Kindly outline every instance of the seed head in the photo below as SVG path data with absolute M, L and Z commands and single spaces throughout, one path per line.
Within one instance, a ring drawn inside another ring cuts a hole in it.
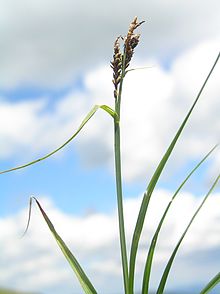
M 139 42 L 140 34 L 135 34 L 134 31 L 145 21 L 138 22 L 138 20 L 136 16 L 133 21 L 131 23 L 127 34 L 124 40 L 124 50 L 126 58 L 125 59 L 125 67 L 126 69 L 129 65 L 134 52 L 135 47 L 137 46 Z
M 112 81 L 114 85 L 114 96 L 116 100 L 118 96 L 118 85 L 120 84 L 122 77 L 123 79 L 122 74 L 123 61 L 124 59 L 124 71 L 129 65 L 134 52 L 135 47 L 137 46 L 139 42 L 140 34 L 136 34 L 134 33 L 135 29 L 139 27 L 144 21 L 138 22 L 138 20 L 136 16 L 132 22 L 131 21 L 127 35 L 124 37 L 119 36 L 115 41 L 114 46 L 114 50 L 113 59 L 111 62 L 111 66 L 113 70 L 113 79 Z M 122 55 L 121 51 L 120 44 L 120 40 L 123 40 L 124 44 L 124 51 Z
M 120 36 L 116 38 L 114 45 L 114 50 L 113 59 L 111 62 L 111 66 L 113 70 L 113 79 L 112 81 L 114 85 L 114 97 L 117 98 L 117 94 L 118 84 L 119 84 L 121 80 L 122 66 L 122 54 L 121 52 L 119 40 L 121 39 L 121 36 Z

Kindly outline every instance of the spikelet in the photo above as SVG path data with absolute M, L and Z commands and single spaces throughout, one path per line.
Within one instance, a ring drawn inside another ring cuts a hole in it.
M 136 16 L 132 22 L 131 21 L 127 35 L 124 37 L 120 37 L 122 36 L 117 37 L 114 44 L 114 48 L 113 61 L 110 63 L 113 70 L 113 79 L 112 81 L 114 85 L 114 96 L 116 100 L 118 96 L 118 85 L 120 84 L 122 77 L 122 65 L 123 59 L 125 56 L 124 66 L 125 70 L 129 65 L 134 52 L 135 47 L 137 46 L 139 42 L 140 34 L 136 34 L 134 33 L 135 29 L 141 25 L 144 21 L 140 22 L 139 23 Z M 120 40 L 124 40 L 124 51 L 122 55 L 120 45 Z
M 116 38 L 114 45 L 114 50 L 113 61 L 111 61 L 111 66 L 113 70 L 113 79 L 112 81 L 114 85 L 114 96 L 116 99 L 118 94 L 117 92 L 118 88 L 118 84 L 119 84 L 121 80 L 122 66 L 122 54 L 121 52 L 119 40 L 121 39 L 121 36 L 120 36 Z
M 129 65 L 134 52 L 135 47 L 137 46 L 139 42 L 140 34 L 135 34 L 134 31 L 145 21 L 138 22 L 138 20 L 136 16 L 133 21 L 131 23 L 127 34 L 124 40 L 124 50 L 126 58 L 125 59 L 125 67 L 126 69 Z

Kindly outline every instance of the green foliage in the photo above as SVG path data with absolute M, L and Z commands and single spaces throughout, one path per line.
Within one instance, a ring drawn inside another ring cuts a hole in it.
M 178 195 L 179 192 L 192 175 L 208 157 L 215 149 L 218 146 L 215 146 L 195 167 L 188 175 L 181 184 L 176 191 L 167 206 L 164 212 L 156 230 L 154 234 L 149 248 L 146 262 L 144 271 L 142 289 L 142 294 L 148 294 L 149 290 L 149 285 L 151 270 L 153 259 L 154 253 L 156 246 L 158 237 L 162 226 L 165 220 L 167 214 L 173 202 Z

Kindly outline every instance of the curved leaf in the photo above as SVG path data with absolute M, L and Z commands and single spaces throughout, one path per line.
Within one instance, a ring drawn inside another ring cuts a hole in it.
M 67 246 L 58 234 L 55 229 L 49 218 L 43 209 L 38 200 L 34 197 L 32 197 L 31 200 L 34 199 L 36 202 L 39 208 L 41 213 L 56 241 L 62 252 L 66 258 L 77 277 L 83 289 L 86 294 L 97 294 L 96 290 L 95 289 L 78 262 Z M 29 215 L 28 224 L 29 226 L 30 216 L 30 211 L 29 209 Z M 30 203 L 30 210 L 31 208 L 31 201 Z
M 2 171 L 0 171 L 0 174 L 2 174 L 17 170 L 24 168 L 39 162 L 44 160 L 51 156 L 62 149 L 63 148 L 74 139 L 77 135 L 82 129 L 88 121 L 89 121 L 99 108 L 103 109 L 105 111 L 109 114 L 114 118 L 117 117 L 115 111 L 108 106 L 106 105 L 95 105 L 92 109 L 87 115 L 75 133 L 64 143 L 59 147 L 53 151 L 42 157 L 30 162 L 23 165 L 18 166 L 13 168 Z

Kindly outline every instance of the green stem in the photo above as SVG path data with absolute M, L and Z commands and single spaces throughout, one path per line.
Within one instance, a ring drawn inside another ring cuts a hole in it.
M 125 294 L 129 294 L 128 280 L 128 266 L 127 251 L 125 233 L 124 219 L 123 206 L 122 180 L 121 171 L 121 161 L 120 138 L 120 108 L 122 89 L 123 80 L 124 74 L 124 70 L 122 70 L 122 77 L 119 89 L 119 93 L 117 98 L 115 101 L 115 111 L 117 115 L 116 116 L 114 120 L 114 144 L 115 164 L 116 180 L 117 200 L 118 214 L 119 224 L 120 244 L 122 261 L 123 275 L 124 286 Z M 124 62 L 123 64 L 123 69 L 124 67 Z
M 122 261 L 123 271 L 124 284 L 125 294 L 128 294 L 128 265 L 127 258 L 126 241 L 125 237 L 124 218 L 123 210 L 122 191 L 121 169 L 121 164 L 120 143 L 120 127 L 119 122 L 115 121 L 114 127 L 115 137 L 115 164 L 116 178 L 117 200 L 118 211 L 119 227 L 120 238 L 121 254 Z

